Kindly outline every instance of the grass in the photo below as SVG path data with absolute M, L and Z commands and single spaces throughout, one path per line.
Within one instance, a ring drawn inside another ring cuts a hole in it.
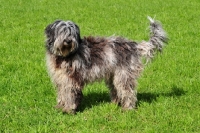
M 136 132 L 140 133 L 159 132 L 200 132 L 200 115 L 199 111 L 200 105 L 200 55 L 199 57 L 200 49 L 200 34 L 199 30 L 200 24 L 200 2 L 197 0 L 164 0 L 156 0 L 152 1 L 140 0 L 114 0 L 103 0 L 99 1 L 87 0 L 61 1 L 45 0 L 1 0 L 0 9 L 0 68 L 0 132 L 79 132 L 83 133 L 94 132 Z M 110 36 L 114 34 L 123 36 L 135 40 L 139 40 L 148 39 L 148 24 L 147 15 L 155 17 L 162 22 L 169 35 L 170 39 L 169 45 L 165 49 L 162 55 L 158 55 L 152 63 L 148 65 L 139 80 L 138 91 L 138 109 L 130 111 L 122 111 L 120 107 L 110 103 L 107 86 L 102 82 L 87 85 L 84 90 L 84 99 L 77 115 L 64 115 L 53 107 L 56 103 L 56 92 L 53 87 L 46 71 L 45 60 L 44 37 L 44 28 L 56 19 L 73 20 L 80 26 L 82 37 L 89 35 Z

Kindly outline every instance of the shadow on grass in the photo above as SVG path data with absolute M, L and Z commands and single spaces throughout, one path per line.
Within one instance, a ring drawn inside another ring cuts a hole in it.
M 106 92 L 99 93 L 93 92 L 91 93 L 90 93 L 85 96 L 84 97 L 78 110 L 79 112 L 83 112 L 86 108 L 92 108 L 92 106 L 96 106 L 102 104 L 102 103 L 106 103 L 110 102 L 110 98 L 108 93 Z M 182 89 L 175 86 L 173 86 L 171 90 L 171 92 L 165 93 L 138 93 L 137 96 L 138 100 L 138 104 L 137 106 L 141 105 L 140 104 L 140 102 L 145 102 L 152 103 L 153 101 L 157 101 L 157 98 L 161 96 L 168 97 L 178 97 L 186 94 L 186 92 Z
M 96 93 L 98 92 L 93 92 L 91 93 L 90 93 L 86 95 L 84 95 L 83 99 L 80 106 L 78 110 L 79 112 L 83 112 L 86 108 L 92 108 L 92 106 L 96 106 L 102 104 L 102 103 L 106 103 L 110 102 L 110 98 L 108 92 Z
M 182 88 L 179 88 L 175 86 L 174 85 L 171 89 L 171 92 L 165 93 L 140 93 L 137 95 L 138 99 L 138 106 L 139 106 L 141 101 L 148 102 L 148 103 L 152 103 L 153 101 L 157 101 L 157 98 L 161 96 L 168 97 L 178 97 L 186 94 L 186 90 L 185 92 Z

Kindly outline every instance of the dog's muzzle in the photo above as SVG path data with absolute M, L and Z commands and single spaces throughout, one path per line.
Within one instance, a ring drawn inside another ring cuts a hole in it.
M 67 40 L 62 41 L 56 40 L 54 44 L 54 49 L 53 53 L 58 56 L 61 56 L 66 57 L 67 56 L 73 52 L 75 48 L 75 46 L 74 42 L 70 41 L 65 41 Z

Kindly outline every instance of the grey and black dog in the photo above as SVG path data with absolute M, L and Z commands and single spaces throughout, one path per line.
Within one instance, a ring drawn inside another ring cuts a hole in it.
M 98 80 L 104 79 L 109 88 L 110 92 L 111 101 L 117 104 L 122 106 L 123 109 L 132 109 L 136 107 L 137 97 L 136 84 L 137 86 L 137 79 L 143 69 L 142 59 L 144 56 L 148 60 L 153 57 L 154 53 L 157 51 L 161 51 L 164 45 L 168 40 L 167 36 L 160 23 L 149 17 L 148 18 L 150 21 L 150 37 L 149 41 L 137 42 L 120 37 L 110 36 L 112 37 L 95 37 L 91 36 L 82 38 L 80 36 L 80 31 L 78 26 L 74 22 L 70 21 L 66 21 L 58 20 L 51 24 L 47 26 L 45 30 L 46 38 L 46 56 L 48 71 L 51 78 L 57 88 L 57 107 L 63 109 L 63 112 L 70 113 L 75 113 L 80 103 L 83 96 L 82 91 L 85 84 Z

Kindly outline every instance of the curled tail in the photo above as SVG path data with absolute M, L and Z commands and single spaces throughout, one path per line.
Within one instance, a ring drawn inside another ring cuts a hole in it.
M 161 52 L 163 48 L 164 44 L 168 42 L 168 38 L 166 33 L 162 27 L 162 25 L 157 21 L 148 16 L 148 18 L 150 22 L 150 37 L 149 41 L 143 41 L 137 45 L 137 49 L 138 49 L 140 55 L 146 58 L 147 62 L 152 58 L 153 58 L 156 51 L 157 51 Z

